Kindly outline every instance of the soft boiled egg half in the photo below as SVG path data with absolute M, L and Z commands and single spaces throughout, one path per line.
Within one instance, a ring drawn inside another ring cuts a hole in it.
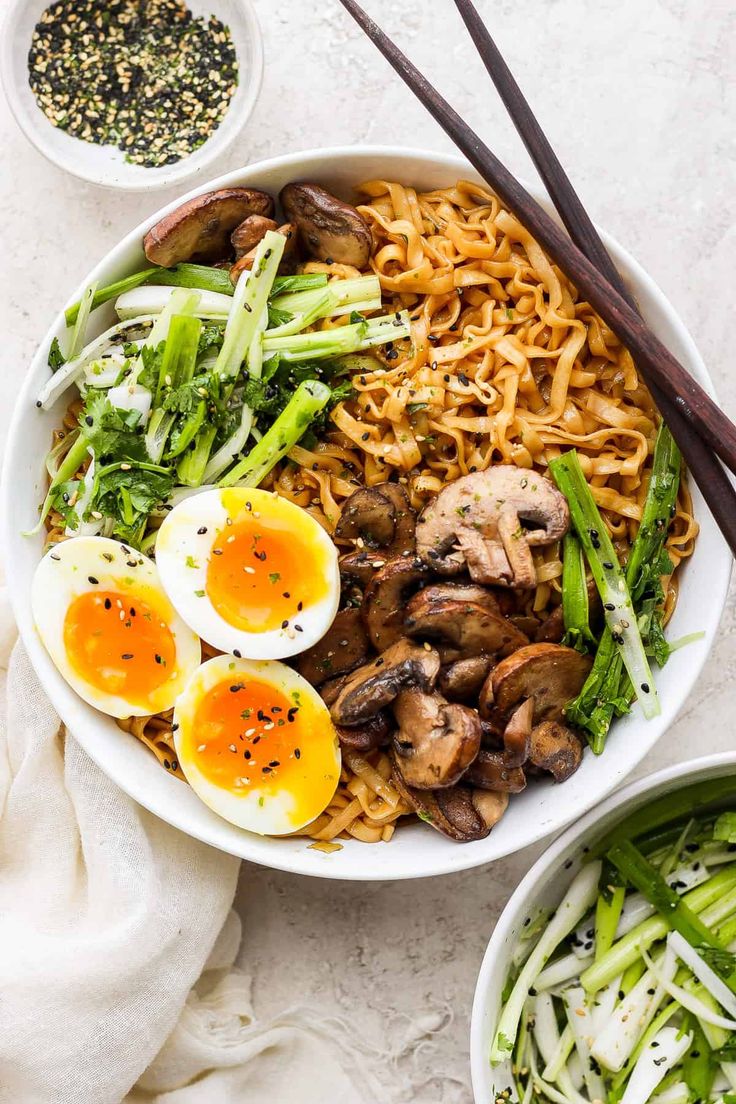
M 177 613 L 160 584 L 156 566 L 148 557 L 114 540 L 94 535 L 69 539 L 52 548 L 39 563 L 32 586 L 32 609 L 36 628 L 57 669 L 73 689 L 92 706 L 117 718 L 155 714 L 170 709 L 201 660 L 200 640 Z
M 178 612 L 203 640 L 225 652 L 256 659 L 277 659 L 298 654 L 317 642 L 330 626 L 338 609 L 340 585 L 337 551 L 331 539 L 314 518 L 303 509 L 272 492 L 246 488 L 213 489 L 183 500 L 165 517 L 156 541 L 156 561 L 164 588 Z
M 211 810 L 235 825 L 259 834 L 282 835 L 299 831 L 317 817 L 330 802 L 340 777 L 340 755 L 337 737 L 327 707 L 312 686 L 292 669 L 278 662 L 250 661 L 223 654 L 205 662 L 194 674 L 175 705 L 174 738 L 180 764 L 191 787 Z

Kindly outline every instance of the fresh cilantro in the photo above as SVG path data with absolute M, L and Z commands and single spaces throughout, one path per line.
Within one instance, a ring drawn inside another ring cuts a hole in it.
M 293 314 L 275 307 L 270 303 L 268 307 L 269 328 L 276 328 L 289 322 L 294 318 Z
M 273 572 L 269 574 L 269 579 L 272 584 L 276 584 L 280 580 L 281 576 L 279 572 Z
M 100 511 L 103 515 L 115 519 L 114 536 L 138 548 L 143 535 L 148 518 L 152 511 L 167 499 L 173 489 L 175 478 L 175 472 L 148 464 L 129 464 L 123 468 L 115 463 L 97 470 L 95 493 L 91 509 Z
M 114 408 L 104 392 L 91 390 L 79 418 L 80 431 L 99 462 L 104 463 L 109 459 L 120 461 L 145 461 L 147 457 L 143 436 L 140 430 L 140 413 L 135 410 L 119 410 Z
M 351 311 L 349 318 L 349 322 L 352 324 L 365 323 L 366 320 L 364 315 L 357 311 Z
M 51 343 L 48 355 L 48 366 L 54 373 L 66 363 L 66 359 L 61 350 L 58 338 L 54 337 Z
M 215 324 L 203 326 L 200 334 L 198 347 L 197 360 L 206 353 L 214 353 L 218 352 L 222 345 L 224 338 L 224 331 L 222 327 Z
M 195 560 L 193 556 L 189 555 L 186 558 L 185 563 L 186 567 L 194 569 L 198 569 L 200 564 Z

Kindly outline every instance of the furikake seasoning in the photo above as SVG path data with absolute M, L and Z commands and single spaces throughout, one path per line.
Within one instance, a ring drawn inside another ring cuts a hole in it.
M 229 28 L 215 17 L 195 19 L 182 0 L 58 0 L 47 8 L 34 30 L 28 61 L 30 84 L 39 105 L 54 125 L 87 142 L 118 145 L 129 161 L 146 166 L 160 166 L 179 161 L 207 140 L 224 118 L 237 86 L 238 64 Z

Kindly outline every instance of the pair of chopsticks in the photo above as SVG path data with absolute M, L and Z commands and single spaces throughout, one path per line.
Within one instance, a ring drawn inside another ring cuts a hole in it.
M 736 553 L 736 492 L 718 458 L 736 475 L 736 427 L 644 322 L 632 297 L 530 107 L 471 0 L 454 0 L 489 74 L 540 175 L 570 237 L 553 220 L 355 0 L 339 0 L 345 8 L 483 178 L 537 240 L 630 351 L 684 457 L 690 471 L 735 557 Z

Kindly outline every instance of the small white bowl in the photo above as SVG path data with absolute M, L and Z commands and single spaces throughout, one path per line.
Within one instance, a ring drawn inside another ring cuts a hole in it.
M 35 398 L 49 374 L 46 359 L 51 339 L 64 333 L 63 314 L 58 315 L 42 342 L 24 380 L 6 447 L 0 505 L 3 539 L 2 555 L 14 611 L 27 651 L 55 708 L 88 753 L 119 786 L 158 816 L 213 846 L 267 866 L 327 878 L 369 881 L 427 877 L 476 867 L 515 852 L 559 830 L 603 800 L 631 772 L 672 723 L 698 677 L 716 635 L 731 572 L 731 555 L 697 488 L 693 487 L 694 511 L 702 529 L 694 557 L 683 566 L 679 601 L 668 631 L 673 639 L 702 631 L 702 638 L 676 652 L 655 679 L 663 711 L 653 721 L 645 722 L 638 707 L 616 722 L 602 758 L 586 753 L 579 771 L 561 787 L 541 778 L 514 799 L 500 823 L 485 840 L 458 845 L 421 823 L 402 826 L 390 843 L 369 845 L 350 839 L 339 852 L 328 854 L 309 848 L 306 839 L 260 837 L 248 833 L 217 817 L 180 781 L 163 770 L 145 747 L 80 699 L 56 671 L 36 632 L 30 609 L 30 584 L 43 547 L 43 536 L 30 539 L 22 536 L 36 521 L 46 485 L 44 457 L 67 402 L 63 397 L 52 411 L 36 410 Z M 292 153 L 240 169 L 203 184 L 154 213 L 121 240 L 69 296 L 71 303 L 93 279 L 102 286 L 145 266 L 141 238 L 154 223 L 191 196 L 210 189 L 240 185 L 258 187 L 276 196 L 286 183 L 296 180 L 316 181 L 350 201 L 359 182 L 375 179 L 395 180 L 427 190 L 479 177 L 461 157 L 392 147 L 343 147 Z M 636 297 L 649 324 L 687 368 L 712 394 L 712 385 L 702 361 L 682 322 L 656 285 L 631 256 L 603 232 L 603 240 Z M 113 305 L 95 313 L 91 335 L 114 323 Z M 550 211 L 551 204 L 538 187 L 532 193 Z
M 500 1011 L 502 993 L 511 964 L 513 953 L 526 919 L 543 909 L 553 909 L 558 905 L 580 867 L 583 851 L 591 846 L 624 818 L 663 794 L 670 795 L 690 784 L 733 775 L 736 794 L 736 752 L 728 752 L 680 763 L 626 786 L 565 831 L 544 853 L 529 871 L 512 896 L 501 914 L 484 955 L 475 992 L 471 1019 L 470 1038 L 471 1077 L 476 1104 L 491 1104 L 509 1083 L 509 1072 L 506 1066 L 491 1067 L 489 1060 L 490 1047 Z
M 111 145 L 96 145 L 71 136 L 53 125 L 38 106 L 30 87 L 27 60 L 33 29 L 52 0 L 13 0 L 0 31 L 0 68 L 4 91 L 16 121 L 30 142 L 52 163 L 73 175 L 97 185 L 129 191 L 162 188 L 200 177 L 213 161 L 230 147 L 251 115 L 261 87 L 263 72 L 263 50 L 261 30 L 251 0 L 187 0 L 187 5 L 195 17 L 215 15 L 230 29 L 239 65 L 239 83 L 223 121 L 206 142 L 190 155 L 171 165 L 150 168 L 126 162 L 124 152 Z

